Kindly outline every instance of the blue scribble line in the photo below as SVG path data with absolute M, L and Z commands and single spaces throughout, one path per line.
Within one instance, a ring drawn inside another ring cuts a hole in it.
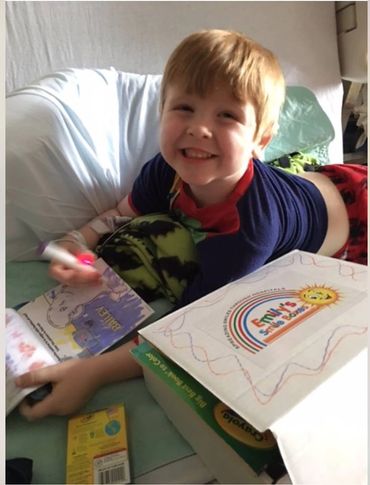
M 211 373 L 217 376 L 223 376 L 241 371 L 249 383 L 257 400 L 262 404 L 267 404 L 280 390 L 287 381 L 292 377 L 300 375 L 312 376 L 322 371 L 336 348 L 343 339 L 352 335 L 362 335 L 367 331 L 367 327 L 362 327 L 354 325 L 343 325 L 333 330 L 326 343 L 320 363 L 315 367 L 306 366 L 297 362 L 290 362 L 285 366 L 271 392 L 265 392 L 260 389 L 254 384 L 250 374 L 247 369 L 243 367 L 242 363 L 238 356 L 234 354 L 213 358 L 209 358 L 206 348 L 194 344 L 192 335 L 188 332 L 175 333 L 168 329 L 162 333 L 165 337 L 169 338 L 172 346 L 177 349 L 190 349 L 192 355 L 195 360 L 203 364 L 206 363 Z M 235 360 L 238 368 L 220 372 L 218 372 L 212 368 L 211 364 L 230 358 Z M 353 330 L 338 338 L 330 349 L 331 344 L 337 332 L 346 328 Z M 188 344 L 178 345 L 174 342 L 174 337 L 178 337 L 182 338 L 185 336 L 188 340 Z M 288 372 L 293 366 L 308 371 L 304 373 L 292 373 L 287 376 Z M 204 359 L 196 353 L 196 347 L 206 355 Z M 267 398 L 264 402 L 259 395 Z

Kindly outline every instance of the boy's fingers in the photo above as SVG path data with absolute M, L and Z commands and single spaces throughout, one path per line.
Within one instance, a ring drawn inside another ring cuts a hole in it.
M 50 276 L 64 284 L 72 286 L 77 285 L 89 284 L 100 281 L 101 277 L 100 273 L 94 268 L 89 266 L 84 267 L 80 270 L 66 268 L 65 266 L 58 264 L 51 264 L 49 268 L 49 272 Z
M 70 286 L 81 285 L 90 285 L 96 283 L 100 283 L 101 281 L 101 275 L 98 271 L 91 267 L 87 266 L 85 266 L 87 267 L 80 271 L 76 271 L 75 275 L 70 281 Z
M 18 387 L 24 388 L 37 386 L 48 383 L 53 381 L 55 377 L 55 373 L 54 368 L 57 366 L 46 366 L 48 367 L 41 368 L 31 372 L 26 373 L 16 378 L 15 382 Z
M 51 263 L 49 267 L 49 275 L 59 281 L 66 281 L 72 277 L 76 271 L 72 269 L 68 269 L 63 266 L 59 264 Z
M 50 401 L 52 400 L 52 396 L 47 396 L 45 399 L 32 405 L 28 404 L 27 400 L 22 401 L 19 406 L 19 412 L 29 421 L 33 421 L 47 416 L 51 414 L 50 407 Z

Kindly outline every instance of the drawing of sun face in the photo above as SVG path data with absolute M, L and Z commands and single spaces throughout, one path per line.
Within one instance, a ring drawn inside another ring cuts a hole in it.
M 315 286 L 310 286 L 303 289 L 299 292 L 299 297 L 305 302 L 314 305 L 329 305 L 334 303 L 338 301 L 339 295 L 337 291 L 332 288 L 327 287 L 323 285 L 313 285 Z

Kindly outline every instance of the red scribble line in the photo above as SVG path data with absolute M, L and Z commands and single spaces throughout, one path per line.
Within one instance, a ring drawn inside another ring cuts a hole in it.
M 306 369 L 312 373 L 302 372 L 298 372 L 291 374 L 284 380 L 284 379 L 277 383 L 275 387 L 268 400 L 264 402 L 258 401 L 263 405 L 267 404 L 280 390 L 292 377 L 302 376 L 311 377 L 315 376 L 321 373 L 324 368 L 331 357 L 334 351 L 345 337 L 362 335 L 367 332 L 367 328 L 362 326 L 362 330 L 357 332 L 351 332 L 347 334 L 340 337 L 331 350 L 324 354 L 324 357 L 320 365 L 317 369 L 309 368 L 306 367 Z M 296 362 L 291 362 L 287 367 L 295 365 L 305 368 L 304 366 Z
M 299 254 L 299 258 L 302 265 L 305 266 L 311 265 L 315 266 L 319 268 L 334 268 L 336 263 L 338 267 L 338 275 L 345 277 L 351 277 L 354 281 L 354 276 L 356 276 L 367 273 L 367 269 L 364 265 L 364 269 L 356 268 L 349 264 L 345 264 L 345 262 L 341 260 L 333 258 L 334 259 L 327 261 L 329 262 L 323 261 L 319 261 L 321 262 L 316 261 L 313 255 L 312 256 L 307 254 L 303 255 Z M 345 274 L 343 271 L 350 270 L 350 273 Z M 308 260 L 305 263 L 305 259 Z
M 207 350 L 200 346 L 192 344 L 192 337 L 190 333 L 184 332 L 181 334 L 175 334 L 171 331 L 169 332 L 170 344 L 176 349 L 189 349 L 193 355 L 194 359 L 206 364 L 210 372 L 216 376 L 227 376 L 238 372 L 242 372 L 244 376 L 249 383 L 253 392 L 255 399 L 262 405 L 268 404 L 272 399 L 292 377 L 303 376 L 311 377 L 321 373 L 334 351 L 344 338 L 354 335 L 362 335 L 367 332 L 367 327 L 358 327 L 362 330 L 350 332 L 339 338 L 330 351 L 327 348 L 334 333 L 347 326 L 344 325 L 336 328 L 328 339 L 321 362 L 317 368 L 309 368 L 297 362 L 289 362 L 284 368 L 271 393 L 266 393 L 261 390 L 254 384 L 251 376 L 247 369 L 243 367 L 239 359 L 236 355 L 232 354 L 214 359 L 209 359 Z M 235 360 L 239 368 L 225 371 L 217 371 L 212 368 L 212 363 L 229 358 Z M 174 341 L 173 337 L 181 337 L 182 334 L 189 338 L 190 344 L 182 345 L 176 345 Z M 304 368 L 310 372 L 298 372 L 288 375 L 284 380 L 284 377 L 291 366 L 296 366 Z M 203 361 L 195 352 L 196 348 L 205 356 Z M 257 393 L 268 397 L 264 401 Z
M 305 254 L 294 254 L 289 261 L 279 263 L 279 261 L 273 262 L 271 266 L 266 266 L 266 276 L 273 272 L 278 268 L 280 269 L 289 267 L 289 266 L 293 265 L 297 258 L 302 266 L 314 266 L 318 268 L 326 269 L 331 268 L 338 268 L 338 275 L 344 277 L 349 277 L 355 281 L 359 281 L 354 277 L 363 275 L 367 273 L 367 267 L 364 265 L 364 269 L 360 268 L 356 268 L 352 266 L 344 261 L 334 258 L 328 261 L 317 261 L 318 258 L 315 259 L 315 255 Z M 252 278 L 248 281 L 250 282 L 254 281 Z M 363 265 L 359 265 L 360 267 Z M 348 270 L 350 271 L 348 274 Z

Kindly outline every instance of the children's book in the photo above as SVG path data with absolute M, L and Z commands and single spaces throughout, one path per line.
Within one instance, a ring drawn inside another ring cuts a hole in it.
M 296 250 L 266 265 L 255 272 L 229 284 L 170 314 L 139 331 L 142 336 L 188 373 L 231 409 L 261 432 L 268 429 L 361 352 L 367 345 L 368 300 L 367 293 L 367 266 Z
M 277 443 L 271 431 L 260 432 L 238 415 L 177 365 L 145 341 L 130 351 L 134 357 L 142 366 L 147 387 L 157 401 L 162 407 L 171 421 L 198 454 L 209 470 L 219 483 L 277 483 L 290 483 Z
M 154 312 L 151 307 L 100 258 L 95 264 L 102 277 L 101 283 L 84 287 L 75 288 L 64 285 L 58 285 L 16 311 L 12 309 L 6 309 L 6 408 L 7 414 L 28 394 L 33 390 L 29 388 L 24 390 L 17 388 L 14 381 L 17 376 L 34 369 L 57 363 L 72 358 L 83 358 L 101 353 L 124 339 L 130 337 L 131 332 Z

